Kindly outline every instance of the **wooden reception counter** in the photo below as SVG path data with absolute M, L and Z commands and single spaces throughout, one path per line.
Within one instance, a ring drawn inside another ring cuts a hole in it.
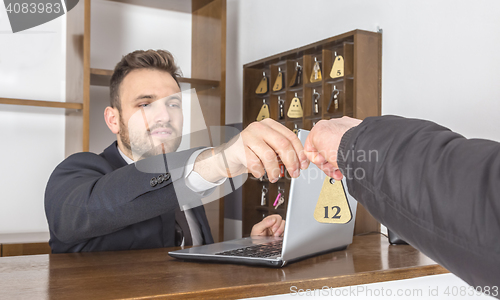
M 385 237 L 378 234 L 362 236 L 357 236 L 347 250 L 329 253 L 297 262 L 280 269 L 224 264 L 182 262 L 169 257 L 167 252 L 174 249 L 161 249 L 109 252 L 41 255 L 0 258 L 0 299 L 118 299 L 138 298 L 142 299 L 223 298 L 229 299 L 291 293 L 290 289 L 293 285 L 300 289 L 320 289 L 324 286 L 338 287 L 410 278 L 443 273 L 448 271 L 410 246 L 404 245 L 390 246 Z

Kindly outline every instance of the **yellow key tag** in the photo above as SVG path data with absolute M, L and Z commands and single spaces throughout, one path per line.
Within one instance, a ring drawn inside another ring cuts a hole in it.
M 290 118 L 300 118 L 303 116 L 303 112 L 299 98 L 295 97 L 294 97 L 290 105 L 287 115 Z
M 321 223 L 328 223 L 345 224 L 352 220 L 352 214 L 344 189 L 341 181 L 335 181 L 330 177 L 326 177 L 323 184 L 314 213 L 314 218 Z
M 263 104 L 259 112 L 258 116 L 256 120 L 259 121 L 263 120 L 267 118 L 269 118 L 270 114 L 268 105 L 267 104 Z
M 344 75 L 344 60 L 342 56 L 340 55 L 339 55 L 335 57 L 335 60 L 332 69 L 330 73 L 330 77 L 334 79 L 336 78 L 343 77 Z
M 268 80 L 266 76 L 264 76 L 261 80 L 255 92 L 256 94 L 261 95 L 266 94 L 268 91 Z
M 283 73 L 281 72 L 279 72 L 277 76 L 276 80 L 273 87 L 273 91 L 276 92 L 282 90 L 283 86 L 283 81 L 284 83 L 283 77 Z
M 313 70 L 310 77 L 310 82 L 312 83 L 321 81 L 322 79 L 321 67 L 320 66 L 319 61 L 316 61 L 313 67 Z

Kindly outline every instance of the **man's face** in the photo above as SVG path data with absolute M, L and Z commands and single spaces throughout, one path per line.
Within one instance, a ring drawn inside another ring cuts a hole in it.
M 174 79 L 168 72 L 149 69 L 138 69 L 130 72 L 123 80 L 120 86 L 120 97 L 121 105 L 119 137 L 124 148 L 124 152 L 135 160 L 155 155 L 176 151 L 181 141 L 183 120 L 181 95 L 179 87 Z

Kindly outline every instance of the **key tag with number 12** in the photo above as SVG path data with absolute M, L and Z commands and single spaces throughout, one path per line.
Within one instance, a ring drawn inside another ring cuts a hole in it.
M 327 176 L 324 181 L 323 184 L 314 213 L 314 218 L 321 223 L 328 223 L 345 224 L 351 221 L 352 217 L 352 213 L 341 181 L 336 181 L 332 178 Z

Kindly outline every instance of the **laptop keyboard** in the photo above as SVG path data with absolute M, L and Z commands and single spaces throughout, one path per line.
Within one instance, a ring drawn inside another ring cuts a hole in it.
M 271 242 L 270 243 L 254 245 L 246 247 L 233 250 L 226 251 L 215 253 L 217 255 L 234 256 L 251 257 L 262 258 L 266 258 L 276 256 L 281 254 L 282 246 L 282 240 L 279 241 Z

